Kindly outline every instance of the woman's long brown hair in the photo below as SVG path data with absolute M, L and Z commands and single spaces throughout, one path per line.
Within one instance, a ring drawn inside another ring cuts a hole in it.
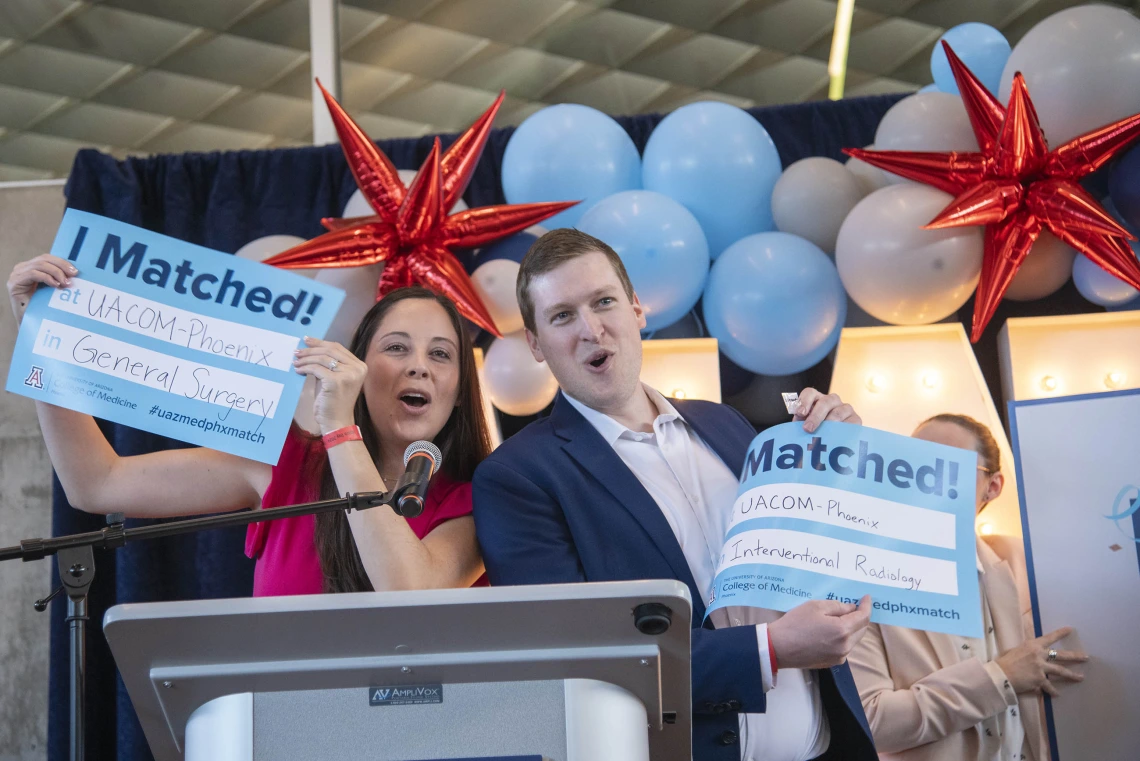
M 459 340 L 459 385 L 457 405 L 446 423 L 434 440 L 444 456 L 440 471 L 454 482 L 471 481 L 476 467 L 491 451 L 490 438 L 485 421 L 471 338 L 456 308 L 450 300 L 425 288 L 414 286 L 392 291 L 375 304 L 363 318 L 348 349 L 363 361 L 379 325 L 397 303 L 411 299 L 434 300 L 446 311 Z M 315 542 L 323 575 L 325 593 L 373 591 L 352 535 L 345 512 L 337 511 L 316 516 Z M 360 427 L 364 443 L 374 462 L 379 458 L 380 441 L 371 420 L 365 396 L 361 393 L 354 407 L 355 423 Z M 327 456 L 313 458 L 316 469 L 299 476 L 320 479 L 320 499 L 334 499 L 340 497 Z

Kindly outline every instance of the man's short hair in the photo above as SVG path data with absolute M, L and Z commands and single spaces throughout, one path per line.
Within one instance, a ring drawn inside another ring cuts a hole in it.
M 534 242 L 522 260 L 516 283 L 516 296 L 522 315 L 525 327 L 533 333 L 536 331 L 535 308 L 529 293 L 529 285 L 536 277 L 551 271 L 566 262 L 581 256 L 596 252 L 603 254 L 609 261 L 617 275 L 628 298 L 632 301 L 634 290 L 630 279 L 620 257 L 608 244 L 592 236 L 573 228 L 561 228 L 547 232 Z

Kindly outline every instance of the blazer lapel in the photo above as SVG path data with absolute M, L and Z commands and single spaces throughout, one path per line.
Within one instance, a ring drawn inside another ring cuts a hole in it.
M 638 522 L 673 571 L 675 578 L 687 584 L 693 599 L 693 620 L 696 625 L 704 616 L 703 592 L 697 589 L 686 559 L 673 531 L 657 503 L 598 431 L 569 403 L 563 398 L 560 391 L 551 414 L 551 419 L 555 433 L 564 439 L 563 449 L 602 485 L 620 506 Z
M 702 440 L 706 442 L 728 467 L 735 477 L 739 477 L 742 473 L 748 447 L 757 432 L 742 423 L 739 430 L 721 430 L 703 416 L 697 413 L 697 407 L 679 399 L 670 401 L 688 424 L 689 424 Z

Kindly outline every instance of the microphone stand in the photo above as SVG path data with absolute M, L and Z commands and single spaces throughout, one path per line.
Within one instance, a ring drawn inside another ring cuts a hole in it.
M 107 515 L 108 526 L 101 530 L 46 539 L 34 538 L 21 541 L 19 545 L 0 549 L 0 561 L 19 559 L 27 562 L 55 554 L 62 585 L 45 598 L 34 603 L 36 611 L 45 611 L 51 599 L 63 592 L 67 595 L 67 622 L 69 626 L 70 653 L 69 728 L 71 761 L 85 761 L 85 697 L 87 597 L 95 572 L 93 549 L 116 549 L 129 542 L 162 538 L 206 530 L 247 525 L 258 522 L 344 510 L 363 510 L 382 505 L 395 506 L 401 490 L 390 492 L 370 492 L 349 494 L 344 498 L 175 521 L 135 528 L 125 528 L 123 513 Z

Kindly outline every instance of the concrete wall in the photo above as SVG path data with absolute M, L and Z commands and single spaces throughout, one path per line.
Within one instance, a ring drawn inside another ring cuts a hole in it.
M 49 593 L 51 561 L 47 559 L 31 563 L 9 562 L 0 565 L 0 761 L 38 761 L 46 757 L 49 614 L 35 612 L 31 603 Z M 12 546 L 25 537 L 50 536 L 51 467 L 31 401 L 23 397 L 0 391 L 0 546 Z M 15 263 L 49 250 L 64 208 L 62 184 L 0 184 L 0 275 L 5 282 Z M 0 377 L 6 378 L 17 332 L 6 296 L 0 306 Z

